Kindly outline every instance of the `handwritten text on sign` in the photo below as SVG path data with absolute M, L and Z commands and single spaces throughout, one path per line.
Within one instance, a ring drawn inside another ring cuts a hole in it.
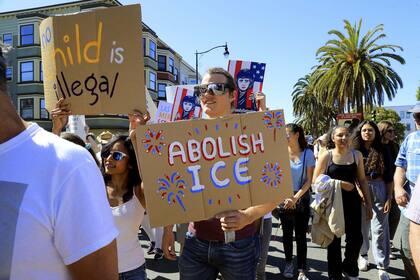
M 281 198 L 291 194 L 290 170 L 284 126 L 283 111 L 269 111 L 265 112 L 230 116 L 222 119 L 185 121 L 141 127 L 137 132 L 137 143 L 140 166 L 156 166 L 146 172 L 142 172 L 147 202 L 150 209 L 151 222 L 154 226 L 206 219 L 225 210 L 241 209 L 268 202 L 278 202 Z
M 140 5 L 127 6 L 105 9 L 71 15 L 50 17 L 41 22 L 40 35 L 44 75 L 44 84 L 48 110 L 60 98 L 67 99 L 79 106 L 72 106 L 72 110 L 88 111 L 84 113 L 127 113 L 134 109 L 145 110 L 144 82 L 143 71 L 143 59 L 139 51 L 141 47 L 141 31 L 138 25 L 140 17 Z M 114 22 L 119 22 L 118 28 Z
M 88 42 L 83 46 L 80 42 L 80 28 L 79 24 L 74 24 L 74 32 L 73 37 L 67 34 L 63 36 L 62 40 L 66 45 L 65 51 L 58 47 L 54 49 L 54 59 L 61 60 L 65 67 L 73 66 L 76 63 L 80 65 L 84 63 L 91 64 L 98 64 L 100 56 L 102 44 L 102 36 L 103 22 L 99 20 L 97 39 Z M 73 96 L 79 96 L 86 92 L 94 97 L 89 104 L 94 106 L 97 102 L 100 94 L 105 94 L 111 98 L 113 97 L 115 86 L 117 82 L 119 73 L 117 72 L 110 78 L 104 75 L 96 78 L 94 72 L 83 81 L 77 80 L 68 82 L 62 70 L 60 76 L 56 75 L 56 81 L 53 86 L 58 101 L 61 97 L 65 98 Z M 110 63 L 122 64 L 124 60 L 123 52 L 125 48 L 113 46 L 117 43 L 113 40 L 113 45 L 110 52 Z M 49 25 L 41 36 L 41 43 L 44 48 L 51 43 L 51 28 Z M 72 49 L 72 45 L 75 45 L 75 49 Z M 73 42 L 71 38 L 76 41 Z

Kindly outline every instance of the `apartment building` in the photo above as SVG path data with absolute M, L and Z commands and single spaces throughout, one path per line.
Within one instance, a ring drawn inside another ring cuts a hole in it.
M 8 90 L 14 105 L 22 118 L 39 123 L 44 128 L 51 129 L 51 122 L 49 114 L 45 107 L 45 102 L 43 90 L 43 79 L 39 28 L 40 22 L 48 16 L 73 13 L 94 9 L 105 8 L 122 5 L 118 0 L 85 0 L 59 4 L 0 13 L 0 40 L 11 48 L 6 57 L 7 69 Z M 183 60 L 181 56 L 168 45 L 147 25 L 139 22 L 142 26 L 142 37 L 144 60 L 144 72 L 145 82 L 151 95 L 155 102 L 166 99 L 165 87 L 182 83 L 186 84 L 196 81 L 190 78 L 195 76 L 195 70 Z M 120 116 L 87 116 L 87 123 L 91 130 L 98 134 L 105 129 L 117 132 L 127 130 L 128 126 L 127 117 Z

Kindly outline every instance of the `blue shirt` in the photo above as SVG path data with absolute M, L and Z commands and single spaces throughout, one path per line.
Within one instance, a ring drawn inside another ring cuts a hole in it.
M 401 146 L 398 155 L 394 164 L 398 167 L 404 168 L 406 171 L 406 177 L 410 182 L 414 184 L 417 180 L 417 178 L 420 173 L 420 131 L 416 131 L 411 133 L 406 137 Z
M 411 182 L 410 186 L 410 190 L 406 190 L 412 194 L 414 191 L 414 184 L 417 180 L 418 176 L 420 173 L 420 131 L 416 131 L 409 134 L 404 140 L 401 146 L 397 157 L 395 163 L 396 166 L 402 168 L 406 170 L 406 178 Z M 403 214 L 407 217 L 406 210 L 405 208 L 401 209 Z
M 314 167 L 315 165 L 315 158 L 313 152 L 309 149 L 305 149 L 300 155 L 299 160 L 296 162 L 290 160 L 291 172 L 293 183 L 293 188 L 295 192 L 300 190 L 301 188 L 305 183 L 307 179 L 307 171 L 308 167 Z M 305 167 L 304 169 L 303 163 L 304 157 L 304 153 L 306 153 L 305 160 Z M 302 177 L 302 173 L 303 171 L 303 175 Z

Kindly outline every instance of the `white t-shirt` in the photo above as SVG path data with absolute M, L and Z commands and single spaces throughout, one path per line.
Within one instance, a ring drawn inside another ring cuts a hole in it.
M 99 170 L 88 152 L 84 149 L 44 130 L 35 124 L 31 124 L 27 129 L 15 137 L 0 145 L 0 279 L 71 279 L 66 266 L 73 263 L 112 242 L 118 234 L 107 199 L 103 179 Z

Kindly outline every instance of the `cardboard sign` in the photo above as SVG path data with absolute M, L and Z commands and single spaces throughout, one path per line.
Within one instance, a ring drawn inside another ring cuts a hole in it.
M 195 95 L 194 87 L 189 86 L 191 87 L 176 86 L 175 96 L 172 109 L 171 116 L 171 121 L 185 120 L 197 118 L 201 118 L 201 111 L 202 113 L 200 102 L 196 94 Z
M 147 168 L 147 172 L 142 173 L 149 215 L 152 227 L 208 219 L 223 211 L 240 209 L 269 202 L 279 202 L 293 193 L 289 159 L 285 132 L 283 110 L 234 115 L 212 120 L 193 120 L 143 126 L 137 127 L 137 151 L 139 166 Z
M 121 7 L 109 8 L 69 15 L 50 17 L 42 21 L 40 27 L 41 47 L 44 81 L 44 90 L 47 110 L 52 111 L 58 99 L 63 98 L 71 105 L 72 112 L 77 115 L 108 114 L 126 114 L 135 109 L 145 112 L 146 108 L 143 59 L 141 43 L 141 17 L 139 4 Z
M 151 124 L 156 123 L 156 117 L 157 109 L 156 105 L 153 100 L 148 91 L 146 87 L 145 89 L 146 95 L 146 104 L 147 110 L 150 115 L 150 119 L 147 123 L 147 124 Z
M 264 77 L 266 64 L 262 63 L 247 61 L 233 60 L 229 60 L 228 65 L 228 71 L 233 77 L 236 85 L 235 96 L 235 112 L 240 113 L 254 111 L 258 111 L 259 107 L 254 96 L 254 93 L 262 91 Z
M 68 119 L 68 126 L 67 128 L 68 132 L 73 133 L 77 135 L 84 141 L 86 141 L 86 125 L 85 116 L 83 115 L 70 115 Z
M 176 93 L 178 88 L 193 90 L 196 85 L 177 85 L 175 86 L 166 86 L 165 90 L 166 92 L 166 101 L 173 104 L 175 100 Z
M 363 114 L 361 113 L 345 113 L 341 114 L 337 114 L 337 124 L 341 126 L 345 126 L 348 127 L 354 125 L 352 126 L 357 126 L 363 119 Z
M 173 104 L 164 101 L 160 101 L 158 105 L 157 111 L 156 114 L 156 123 L 162 123 L 171 122 L 171 115 Z

